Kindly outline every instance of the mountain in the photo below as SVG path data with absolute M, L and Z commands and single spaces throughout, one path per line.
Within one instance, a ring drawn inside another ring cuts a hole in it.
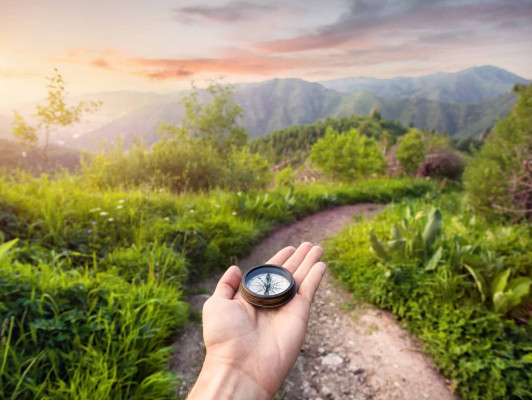
M 454 73 L 437 73 L 416 78 L 410 77 L 401 77 L 389 79 L 361 78 L 349 78 L 324 81 L 318 82 L 325 87 L 343 93 L 351 93 L 367 91 L 387 100 L 395 100 L 409 98 L 424 99 L 447 103 L 471 103 L 489 99 L 509 92 L 515 83 L 528 83 L 531 82 L 503 69 L 492 66 L 483 66 L 468 69 Z
M 298 79 L 275 79 L 258 84 L 248 85 L 238 88 L 236 100 L 244 110 L 243 124 L 253 138 L 262 136 L 269 132 L 292 125 L 310 124 L 330 116 L 335 118 L 355 114 L 368 115 L 372 108 L 378 108 L 384 118 L 399 121 L 406 126 L 413 124 L 414 126 L 465 137 L 475 135 L 492 126 L 498 118 L 507 114 L 516 100 L 516 95 L 511 92 L 494 98 L 473 103 L 445 103 L 419 98 L 410 98 L 394 100 L 385 100 L 369 92 L 340 93 L 317 84 Z M 183 115 L 182 107 L 174 103 L 147 106 L 123 116 L 102 127 L 82 136 L 71 142 L 69 146 L 96 149 L 98 143 L 105 139 L 111 140 L 123 134 L 125 144 L 131 144 L 136 136 L 151 144 L 158 140 L 157 129 L 161 121 L 178 123 Z

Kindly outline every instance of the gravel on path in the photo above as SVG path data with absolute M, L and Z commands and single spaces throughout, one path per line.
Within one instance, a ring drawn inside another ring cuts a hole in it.
M 433 367 L 431 360 L 421 353 L 421 344 L 398 325 L 393 315 L 364 303 L 357 303 L 351 294 L 342 289 L 336 281 L 327 272 L 315 297 L 310 316 L 305 342 L 300 355 L 277 397 L 287 400 L 366 399 L 455 399 L 445 380 Z M 335 235 L 357 215 L 368 217 L 379 212 L 383 206 L 371 204 L 359 204 L 326 210 L 277 229 L 256 245 L 248 256 L 237 263 L 244 272 L 251 267 L 265 262 L 280 249 L 290 245 L 296 247 L 305 240 L 320 245 L 325 238 Z M 199 374 L 205 353 L 200 323 L 192 323 L 181 332 L 174 345 L 175 351 L 170 367 L 181 379 L 177 397 L 184 397 Z M 199 294 L 189 299 L 193 311 L 200 312 L 209 294 Z M 212 293 L 220 275 L 201 283 L 208 293 Z

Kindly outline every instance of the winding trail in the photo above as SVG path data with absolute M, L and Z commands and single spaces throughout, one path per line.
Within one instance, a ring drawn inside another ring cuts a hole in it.
M 387 399 L 455 399 L 445 380 L 432 366 L 431 360 L 422 354 L 420 344 L 398 325 L 393 315 L 364 303 L 355 303 L 353 296 L 342 289 L 327 272 L 316 295 L 312 308 L 304 345 L 300 355 L 277 397 L 287 400 L 318 399 Z M 251 254 L 237 263 L 243 271 L 268 259 L 281 248 L 290 245 L 297 247 L 301 242 L 308 241 L 320 245 L 325 238 L 335 235 L 358 214 L 367 218 L 381 211 L 382 206 L 371 204 L 359 204 L 351 206 L 344 206 L 320 212 L 289 225 L 278 228 L 253 248 Z M 170 368 L 182 378 L 182 383 L 178 389 L 178 396 L 184 396 L 199 374 L 205 353 L 200 323 L 191 323 L 180 335 L 175 344 L 175 352 Z M 198 312 L 209 295 L 203 294 L 190 297 L 192 311 Z M 201 284 L 203 289 L 212 294 L 219 275 Z

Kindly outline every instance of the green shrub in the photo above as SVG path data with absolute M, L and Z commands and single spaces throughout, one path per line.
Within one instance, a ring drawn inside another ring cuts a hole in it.
M 532 216 L 532 105 L 532 85 L 520 88 L 518 101 L 508 115 L 499 121 L 479 152 L 475 155 L 467 166 L 465 172 L 465 185 L 468 195 L 468 202 L 476 211 L 489 218 L 501 218 L 513 220 L 528 219 Z
M 423 133 L 416 129 L 410 129 L 406 134 L 398 139 L 398 145 L 396 151 L 396 157 L 405 173 L 411 175 L 416 172 L 420 163 L 425 159 L 426 149 L 426 144 Z
M 289 165 L 276 173 L 274 179 L 276 188 L 277 187 L 288 187 L 295 184 L 295 173 L 291 166 Z
M 320 170 L 330 178 L 348 182 L 352 182 L 384 171 L 386 163 L 384 158 L 375 139 L 364 136 L 354 129 L 341 134 L 329 128 L 324 137 L 318 140 L 316 144 L 312 147 L 309 158 Z
M 383 308 L 389 309 L 406 322 L 409 329 L 421 339 L 427 352 L 433 357 L 438 368 L 451 380 L 459 395 L 468 399 L 521 399 L 530 398 L 532 334 L 532 325 L 524 326 L 493 311 L 495 305 L 489 300 L 484 301 L 479 293 L 476 280 L 466 267 L 471 266 L 496 280 L 500 272 L 510 268 L 512 276 L 523 282 L 530 277 L 530 269 L 524 266 L 532 264 L 532 243 L 529 226 L 496 227 L 460 211 L 461 198 L 455 196 L 438 198 L 437 205 L 443 212 L 443 230 L 431 228 L 438 219 L 435 213 L 426 213 L 432 206 L 418 202 L 415 207 L 407 206 L 391 207 L 371 221 L 348 227 L 338 236 L 326 243 L 326 254 L 332 272 L 338 276 L 359 299 L 369 301 Z M 514 310 L 516 316 L 526 309 L 531 300 L 529 294 L 523 308 Z M 431 245 L 427 247 L 429 237 Z

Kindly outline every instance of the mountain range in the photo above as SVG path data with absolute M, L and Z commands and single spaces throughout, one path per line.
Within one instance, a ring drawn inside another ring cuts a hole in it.
M 358 114 L 369 114 L 373 108 L 378 108 L 384 118 L 399 121 L 404 124 L 465 137 L 476 135 L 491 127 L 499 117 L 505 116 L 516 101 L 516 96 L 511 90 L 515 83 L 527 84 L 527 80 L 497 67 L 485 66 L 472 68 L 454 73 L 440 73 L 414 78 L 402 77 L 390 79 L 360 78 L 349 78 L 318 82 L 310 82 L 300 79 L 274 79 L 263 82 L 237 85 L 235 100 L 242 106 L 244 113 L 243 123 L 252 137 L 260 137 L 274 130 L 297 124 L 310 124 L 320 119 Z M 103 100 L 103 107 L 83 125 L 61 132 L 60 139 L 65 146 L 95 150 L 103 140 L 112 141 L 122 135 L 126 144 L 138 137 L 151 144 L 158 140 L 157 128 L 161 121 L 179 123 L 183 115 L 183 107 L 176 102 L 189 91 L 166 94 L 127 92 L 109 92 L 73 97 L 71 101 L 88 100 Z M 1 132 L 7 118 L 0 115 L 0 137 L 6 137 Z

